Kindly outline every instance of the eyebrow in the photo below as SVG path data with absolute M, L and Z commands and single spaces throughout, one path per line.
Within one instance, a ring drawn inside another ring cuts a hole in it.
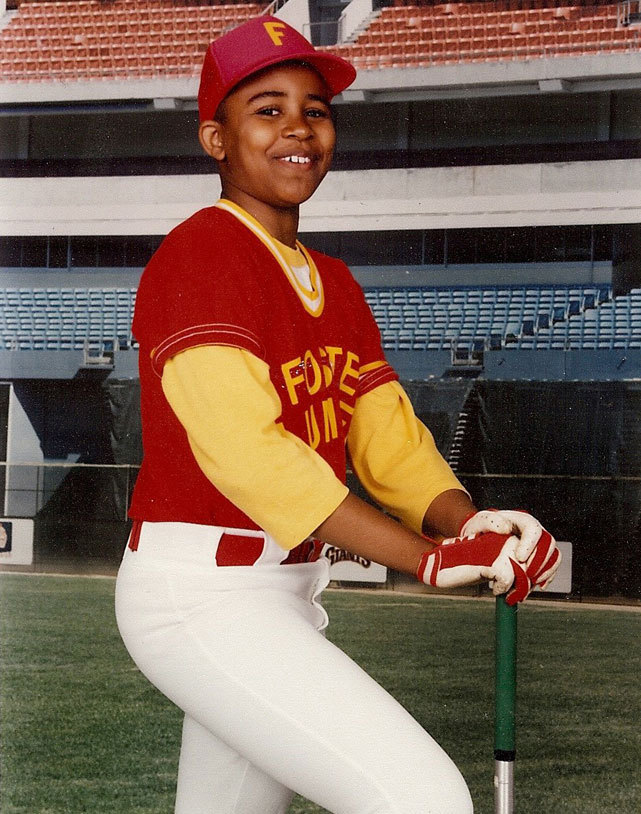
M 270 90 L 272 91 L 264 91 L 256 94 L 247 101 L 248 105 L 262 98 L 282 98 L 288 95 L 282 91 Z M 311 93 L 306 96 L 307 99 L 320 102 L 329 107 L 330 103 L 328 98 L 321 95 Z

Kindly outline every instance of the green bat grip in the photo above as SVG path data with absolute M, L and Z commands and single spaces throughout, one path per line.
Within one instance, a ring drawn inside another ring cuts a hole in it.
M 495 751 L 514 756 L 515 748 L 515 718 L 516 684 L 517 606 L 508 606 L 503 595 L 496 598 L 496 619 L 495 630 L 496 640 L 495 655 L 496 659 L 495 680 L 495 736 L 494 745 Z
M 504 595 L 496 598 L 495 645 L 495 726 L 494 753 L 495 772 L 494 776 L 495 798 L 495 814 L 513 814 L 514 810 L 515 715 L 516 687 L 517 606 L 507 606 Z

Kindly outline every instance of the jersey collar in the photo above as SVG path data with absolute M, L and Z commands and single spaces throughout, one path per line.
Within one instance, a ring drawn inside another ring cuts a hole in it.
M 298 240 L 296 243 L 297 247 L 301 252 L 309 268 L 310 274 L 310 287 L 306 287 L 299 279 L 286 258 L 283 244 L 272 236 L 255 218 L 234 202 L 221 198 L 214 206 L 231 214 L 256 235 L 256 236 L 270 252 L 279 265 L 298 296 L 306 311 L 314 317 L 319 317 L 322 313 L 324 306 L 324 293 L 321 279 L 317 267 L 306 248 Z

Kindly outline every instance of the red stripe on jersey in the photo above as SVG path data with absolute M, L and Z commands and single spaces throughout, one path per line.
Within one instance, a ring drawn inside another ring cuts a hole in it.
M 385 363 L 382 366 L 359 376 L 359 388 L 358 395 L 361 396 L 374 389 L 380 385 L 388 382 L 397 380 L 398 376 L 395 371 L 391 368 L 389 364 Z
M 256 335 L 241 327 L 220 323 L 207 324 L 192 326 L 170 336 L 153 349 L 151 357 L 153 368 L 157 375 L 161 376 L 164 365 L 167 360 L 181 351 L 195 346 L 208 345 L 221 345 L 240 348 L 248 351 L 261 359 L 265 359 L 265 351 L 264 347 Z

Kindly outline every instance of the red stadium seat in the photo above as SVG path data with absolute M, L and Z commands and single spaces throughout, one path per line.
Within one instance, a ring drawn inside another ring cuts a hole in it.
M 57 75 L 83 71 L 96 78 L 144 73 L 193 75 L 197 72 L 203 50 L 209 40 L 230 25 L 261 12 L 262 6 L 251 3 L 190 4 L 177 0 L 113 0 L 109 5 L 95 0 L 20 3 L 17 14 L 0 33 L 3 78 L 20 81 L 29 78 L 45 82 L 52 71 Z M 563 53 L 596 53 L 603 50 L 623 50 L 631 48 L 636 34 L 630 29 L 617 29 L 617 4 L 595 5 L 589 0 L 574 0 L 573 4 L 560 5 L 554 0 L 495 0 L 484 2 L 420 4 L 401 1 L 384 8 L 354 44 L 335 49 L 349 58 L 366 59 L 369 67 L 390 66 L 390 57 L 394 58 L 393 67 L 423 63 L 435 59 L 462 60 L 495 59 Z M 167 57 L 163 65 L 152 66 L 149 62 L 160 46 Z M 33 60 L 32 55 L 37 50 L 40 58 Z M 361 50 L 370 43 L 374 49 Z

